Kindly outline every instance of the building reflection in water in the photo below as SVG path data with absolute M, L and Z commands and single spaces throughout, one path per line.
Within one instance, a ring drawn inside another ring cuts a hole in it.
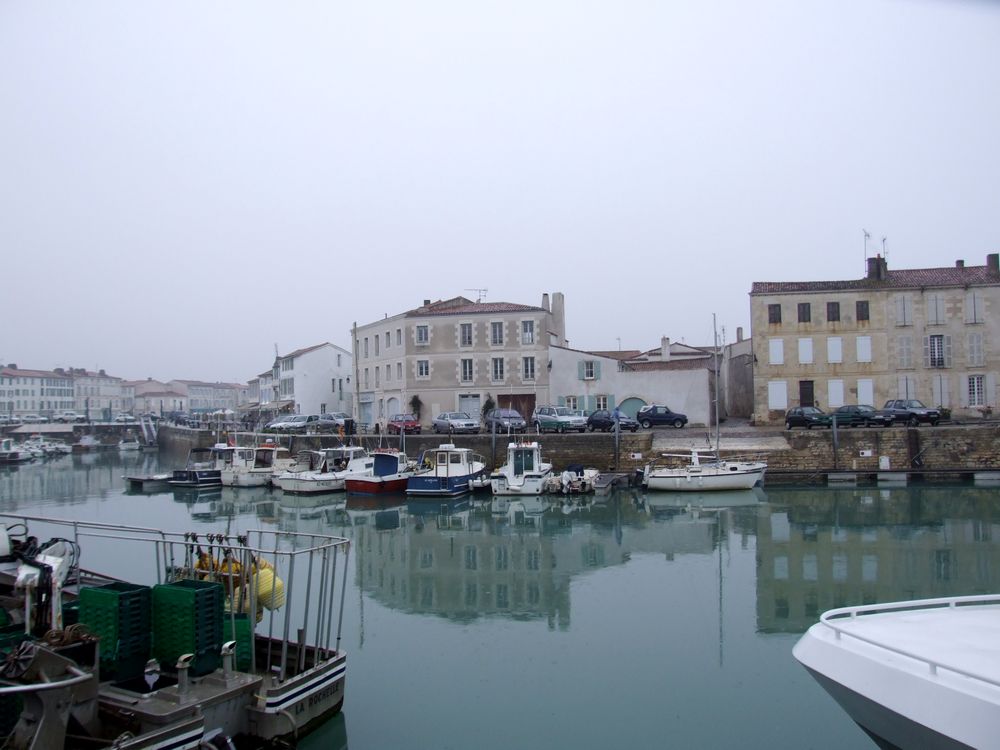
M 965 594 L 995 593 L 1000 534 L 997 527 L 1000 494 L 996 489 L 926 485 L 891 489 L 867 488 L 768 491 L 769 504 L 761 506 L 758 527 L 757 601 L 758 629 L 765 632 L 803 632 L 827 609 L 848 605 Z

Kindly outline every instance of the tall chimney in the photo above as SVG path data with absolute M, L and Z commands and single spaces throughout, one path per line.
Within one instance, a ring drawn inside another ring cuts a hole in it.
M 742 342 L 744 339 L 743 329 L 740 325 L 736 330 L 736 339 L 737 343 Z
M 662 336 L 661 339 L 661 360 L 665 362 L 670 360 L 671 356 L 670 349 L 670 341 L 669 337 Z
M 550 312 L 549 301 L 549 297 L 548 293 L 543 293 L 541 306 L 544 311 Z
M 558 345 L 566 346 L 565 302 L 563 292 L 554 292 L 552 295 L 552 311 L 553 327 L 558 339 Z
M 866 278 L 870 280 L 885 280 L 887 273 L 887 265 L 885 260 L 879 255 L 867 259 L 867 274 Z
M 955 264 L 956 268 L 964 268 L 965 265 L 964 260 L 959 259 L 958 261 L 957 259 Z

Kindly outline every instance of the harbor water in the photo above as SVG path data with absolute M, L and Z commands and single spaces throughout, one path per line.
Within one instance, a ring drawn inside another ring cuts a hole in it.
M 364 500 L 339 494 L 300 498 L 264 488 L 128 494 L 122 475 L 149 474 L 181 466 L 183 457 L 107 452 L 71 456 L 0 470 L 0 508 L 4 512 L 110 522 L 169 530 L 236 534 L 253 528 L 282 528 L 342 535 L 352 540 L 341 645 L 349 654 L 343 714 L 300 742 L 301 748 L 472 748 L 807 748 L 825 750 L 875 747 L 791 656 L 792 645 L 825 609 L 850 604 L 998 591 L 1000 489 L 953 486 L 769 488 L 740 494 L 675 494 L 622 490 L 578 504 L 554 496 L 542 507 L 530 502 L 494 514 L 487 497 L 468 502 L 407 501 L 404 497 Z M 84 549 L 81 564 L 127 578 L 131 561 L 102 560 L 99 550 Z

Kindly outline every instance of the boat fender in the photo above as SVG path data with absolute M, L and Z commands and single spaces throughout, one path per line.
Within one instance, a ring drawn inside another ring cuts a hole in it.
M 280 608 L 285 602 L 285 593 L 283 581 L 276 576 L 272 568 L 262 568 L 255 575 L 257 601 L 268 610 L 274 610 Z

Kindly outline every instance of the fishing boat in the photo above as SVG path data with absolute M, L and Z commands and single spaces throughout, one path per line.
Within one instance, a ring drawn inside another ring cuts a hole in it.
M 235 486 L 236 477 L 250 470 L 254 463 L 254 448 L 246 446 L 234 446 L 232 450 L 224 454 L 222 464 L 220 468 L 220 483 L 225 486 Z
M 31 451 L 19 445 L 15 444 L 13 438 L 2 438 L 0 441 L 0 464 L 14 464 L 32 461 L 35 457 Z
M 5 746 L 16 750 L 91 747 L 149 750 L 290 746 L 338 712 L 344 700 L 346 657 L 339 644 L 349 542 L 341 537 L 257 529 L 238 535 L 180 533 L 71 520 L 1 515 L 0 526 L 0 588 L 6 621 L 20 623 L 3 628 L 1 645 L 8 656 L 0 667 L 0 699 Z M 88 572 L 79 564 L 86 553 L 89 566 L 127 562 L 130 580 Z M 36 528 L 55 535 L 50 541 L 39 543 Z
M 118 444 L 118 450 L 124 452 L 138 452 L 142 450 L 142 445 L 134 436 L 126 436 L 121 439 Z
M 866 733 L 883 748 L 995 748 L 1000 730 L 1000 667 L 996 645 L 1000 636 L 1000 595 L 981 595 L 919 600 L 839 608 L 825 612 L 793 648 L 793 655 Z
M 277 484 L 285 492 L 302 494 L 338 492 L 345 489 L 346 480 L 351 477 L 372 474 L 374 459 L 360 446 L 341 446 L 336 448 L 330 448 L 314 452 L 315 467 L 305 471 L 290 471 L 278 476 Z
M 346 478 L 345 487 L 347 493 L 367 495 L 405 492 L 409 478 L 428 469 L 420 467 L 419 463 L 408 458 L 405 453 L 392 449 L 376 449 L 371 454 L 373 461 L 371 474 L 354 475 Z
M 470 481 L 485 473 L 485 461 L 482 456 L 473 453 L 471 449 L 457 447 L 453 444 L 445 443 L 434 449 L 424 452 L 423 465 L 426 470 L 409 478 L 407 482 L 406 493 L 412 497 L 456 497 L 471 491 Z
M 552 475 L 552 464 L 542 460 L 540 444 L 536 441 L 524 441 L 522 442 L 509 442 L 507 449 L 507 458 L 505 463 L 490 475 L 490 485 L 493 496 L 520 495 L 539 495 L 546 491 L 546 480 Z
M 587 468 L 579 464 L 571 464 L 559 474 L 552 473 L 545 481 L 545 492 L 556 494 L 586 494 L 594 492 L 601 475 L 600 471 L 594 468 Z
M 173 487 L 189 488 L 221 486 L 221 468 L 226 463 L 234 448 L 223 443 L 218 443 L 211 448 L 194 448 L 189 451 L 188 457 L 184 468 L 174 470 L 168 484 Z
M 234 462 L 231 466 L 222 469 L 220 476 L 223 486 L 246 487 L 269 486 L 272 482 L 272 477 L 289 470 L 296 461 L 287 448 L 271 443 L 266 443 L 253 448 L 239 450 L 251 451 L 251 455 L 242 454 L 244 459 Z

